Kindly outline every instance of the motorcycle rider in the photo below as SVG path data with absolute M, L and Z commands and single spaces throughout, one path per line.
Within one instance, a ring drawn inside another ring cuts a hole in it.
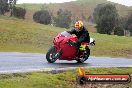
M 74 29 L 73 29 L 69 31 L 66 31 L 71 34 L 75 34 L 77 36 L 78 40 L 75 42 L 71 42 L 69 41 L 70 44 L 77 47 L 80 47 L 81 43 L 84 42 L 88 42 L 89 43 L 90 42 L 90 38 L 88 30 L 84 27 L 83 22 L 79 20 L 79 21 L 76 22 L 74 26 Z

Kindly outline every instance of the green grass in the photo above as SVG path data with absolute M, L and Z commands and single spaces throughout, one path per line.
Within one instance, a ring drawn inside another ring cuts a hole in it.
M 8 18 L 1 17 L 0 20 L 0 25 L 1 23 L 0 28 L 0 51 L 13 51 L 30 52 L 46 52 L 48 48 L 52 43 L 53 37 L 58 33 L 61 31 L 64 31 L 65 29 L 54 27 L 47 25 L 43 25 L 35 23 L 29 21 L 21 20 L 12 18 L 6 19 Z
M 126 37 L 124 36 L 120 37 L 122 36 L 107 35 L 95 33 L 91 33 L 91 37 L 95 38 L 96 40 L 96 46 L 94 47 L 92 47 L 92 55 L 99 56 L 110 56 L 115 57 L 119 56 L 117 57 L 123 57 L 121 56 L 126 57 L 131 57 L 132 53 L 132 46 L 131 48 L 132 42 L 132 37 Z
M 41 72 L 27 73 L 23 73 L 7 74 L 1 74 L 0 77 L 0 88 L 75 88 L 76 86 L 76 77 L 78 73 L 78 71 L 76 70 L 70 70 L 72 71 L 67 71 L 62 73 L 54 74 L 53 74 L 49 72 Z M 89 68 L 85 69 L 87 73 L 94 74 L 132 74 L 132 68 Z M 130 84 L 125 84 L 126 87 L 126 85 L 128 86 L 132 86 L 132 83 L 128 83 Z M 78 87 L 81 88 L 85 88 L 83 87 Z M 122 88 L 121 86 L 120 88 Z
M 16 74 L 3 75 L 0 76 L 1 77 L 0 82 L 0 88 L 71 88 L 74 86 L 70 85 L 66 85 L 71 81 L 69 80 L 73 80 L 74 79 L 75 81 L 75 77 L 72 77 L 71 79 L 72 72 L 67 72 L 58 74 L 44 73 L 38 73 L 22 74 L 17 74 L 19 76 L 16 76 Z
M 46 53 L 48 49 L 52 43 L 53 39 L 56 34 L 65 30 L 67 30 L 66 29 L 55 27 L 53 27 L 49 25 L 44 25 L 35 23 L 30 21 L 22 20 L 14 18 L 9 18 L 2 16 L 0 16 L 0 51 L 3 52 L 33 52 L 42 53 Z M 96 46 L 92 47 L 91 48 L 91 55 L 98 56 L 104 56 L 121 57 L 131 57 L 132 53 L 132 46 L 131 48 L 132 42 L 132 37 L 123 37 L 111 35 L 107 35 L 95 33 L 90 33 L 91 37 L 95 38 L 96 42 Z

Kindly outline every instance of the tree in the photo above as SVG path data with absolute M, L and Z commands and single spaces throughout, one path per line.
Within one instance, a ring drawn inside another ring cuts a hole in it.
M 127 31 L 128 29 L 130 32 L 131 37 L 132 35 L 132 14 L 131 12 L 127 19 L 125 27 Z
M 46 24 L 46 25 L 51 23 L 51 16 L 47 10 L 41 10 L 36 12 L 35 12 L 33 16 L 33 20 L 38 23 L 45 24 Z
M 17 0 L 9 0 L 9 3 L 10 13 L 11 11 L 10 16 L 14 16 L 15 17 L 24 19 L 25 18 L 26 10 L 26 9 L 19 7 L 14 6 L 16 5 Z
M 15 7 L 17 0 L 9 0 L 9 5 L 11 13 L 10 16 L 14 15 L 13 14 L 13 10 Z
M 5 15 L 3 14 L 9 11 L 8 0 L 0 0 L 0 15 Z
M 3 14 L 9 11 L 11 12 L 10 15 L 10 16 L 14 16 L 18 18 L 23 18 L 24 19 L 25 18 L 26 10 L 20 7 L 16 7 L 15 5 L 16 5 L 17 0 L 0 0 L 0 14 L 3 15 L 5 15 Z
M 57 13 L 57 17 L 54 17 L 55 24 L 57 27 L 68 28 L 70 27 L 71 23 L 71 17 L 72 15 L 70 11 L 66 10 L 59 9 L 59 11 Z
M 13 7 L 12 16 L 23 19 L 25 18 L 26 10 L 20 7 L 14 7 L 16 6 Z
M 130 36 L 132 36 L 132 25 L 131 23 L 128 27 L 128 29 L 130 32 Z
M 117 26 L 119 27 L 116 27 L 114 31 L 114 35 L 123 36 L 124 36 L 124 31 L 123 27 Z
M 94 9 L 94 13 L 93 14 L 96 25 L 97 24 L 96 28 L 97 26 L 97 32 L 100 33 L 107 34 L 111 34 L 116 26 L 117 26 L 118 22 L 118 14 L 115 6 L 111 4 L 100 4 Z
M 51 16 L 51 22 L 50 22 L 53 27 L 54 22 L 53 17 L 53 9 L 50 9 L 47 4 L 43 4 L 40 8 L 42 10 L 47 10 L 48 11 L 50 16 Z

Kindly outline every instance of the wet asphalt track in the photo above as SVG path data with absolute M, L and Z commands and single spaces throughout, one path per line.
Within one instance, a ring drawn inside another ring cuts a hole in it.
M 89 58 L 85 63 L 81 64 L 77 64 L 76 61 L 63 61 L 58 60 L 54 63 L 53 64 L 49 64 L 45 58 L 45 54 L 31 53 L 26 53 L 10 52 L 0 52 L 0 73 L 9 73 L 22 72 L 39 71 L 44 70 L 48 70 L 65 69 L 72 69 L 76 67 L 82 66 L 89 67 L 132 67 L 132 59 L 118 58 L 101 57 L 92 57 L 94 56 L 89 57 Z

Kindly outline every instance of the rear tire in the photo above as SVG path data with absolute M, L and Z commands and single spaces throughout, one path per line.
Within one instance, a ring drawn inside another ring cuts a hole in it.
M 55 52 L 57 51 L 56 47 L 52 46 L 48 51 L 46 55 L 46 58 L 49 63 L 54 63 L 60 56 L 60 54 Z
M 89 57 L 90 53 L 90 49 L 88 47 L 87 51 L 86 55 L 85 55 L 81 58 L 77 60 L 76 59 L 77 63 L 84 63 Z
M 88 58 L 88 56 L 84 57 L 83 57 L 75 61 L 77 61 L 77 63 L 84 63 Z

